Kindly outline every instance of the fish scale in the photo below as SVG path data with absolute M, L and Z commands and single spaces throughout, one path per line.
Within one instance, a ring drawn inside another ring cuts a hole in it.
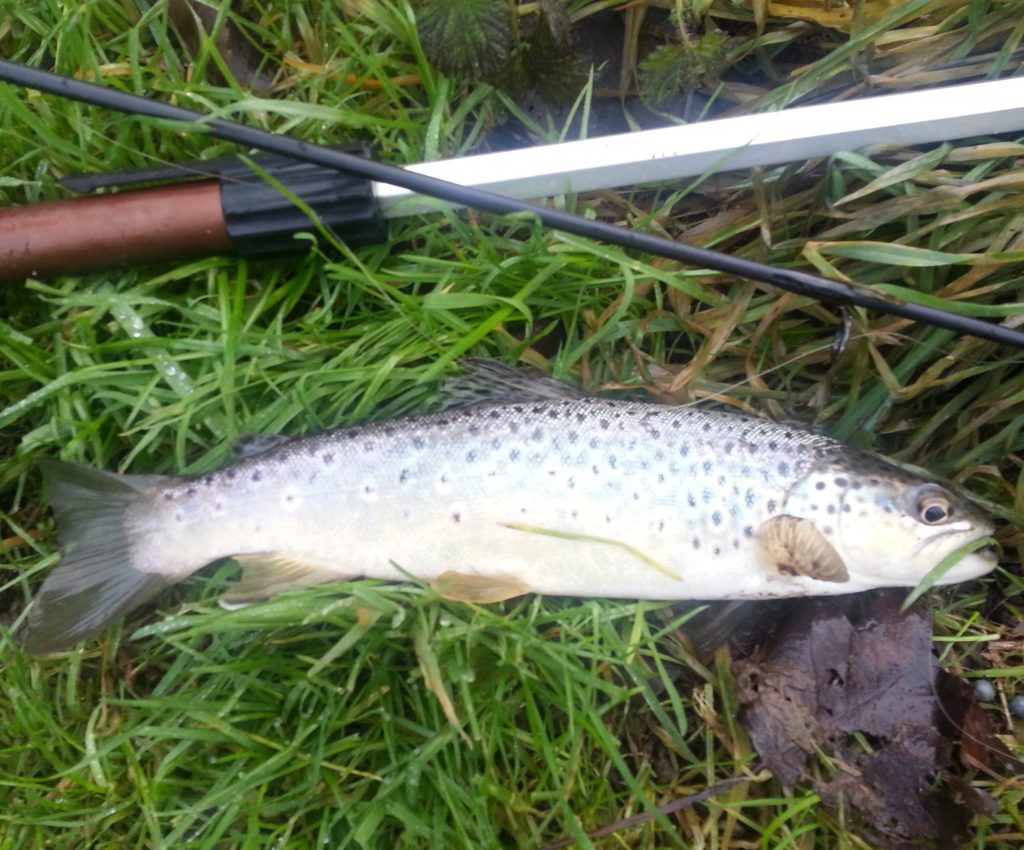
M 252 438 L 243 444 L 244 457 L 223 469 L 198 477 L 121 476 L 50 461 L 44 468 L 65 547 L 62 562 L 43 585 L 30 617 L 26 645 L 43 651 L 85 634 L 212 561 L 235 556 L 244 569 L 241 582 L 224 596 L 226 604 L 241 604 L 309 584 L 361 577 L 425 580 L 450 597 L 486 603 L 527 592 L 657 599 L 755 598 L 848 592 L 886 585 L 913 585 L 951 550 L 988 534 L 992 526 L 967 501 L 924 479 L 915 477 L 813 431 L 732 413 L 592 397 L 555 382 L 490 365 L 468 394 L 475 404 L 436 413 L 360 425 L 295 440 Z M 967 555 L 943 580 L 963 580 L 990 570 L 995 562 L 987 552 Z

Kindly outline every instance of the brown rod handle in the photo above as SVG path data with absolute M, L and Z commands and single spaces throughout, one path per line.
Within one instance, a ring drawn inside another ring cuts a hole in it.
M 235 252 L 226 228 L 221 206 L 219 182 L 210 180 L 0 209 L 0 282 L 20 281 L 27 278 L 71 274 Z

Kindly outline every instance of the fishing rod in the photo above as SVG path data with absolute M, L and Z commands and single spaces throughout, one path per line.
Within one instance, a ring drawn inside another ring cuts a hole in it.
M 275 251 L 297 231 L 293 224 L 276 231 L 275 217 L 260 208 L 273 192 L 279 205 L 301 210 L 287 194 L 307 203 L 327 226 L 344 238 L 349 227 L 357 240 L 379 235 L 382 217 L 421 211 L 413 194 L 500 215 L 529 213 L 549 228 L 765 283 L 837 306 L 858 306 L 1024 349 L 1024 331 L 948 311 L 887 297 L 862 287 L 797 270 L 779 268 L 543 207 L 471 185 L 462 185 L 429 173 L 429 166 L 401 169 L 343 149 L 329 148 L 133 94 L 0 59 L 0 80 L 121 112 L 182 123 L 191 130 L 287 158 L 254 171 L 256 179 L 245 181 L 242 169 L 230 173 L 227 178 L 130 191 L 113 243 L 132 238 L 143 244 L 125 260 L 151 263 L 163 248 L 162 235 L 186 249 L 197 247 L 189 239 L 198 239 L 209 254 L 247 247 L 257 255 L 273 243 Z M 911 144 L 934 136 L 943 123 L 942 105 L 950 95 L 938 91 L 871 99 L 870 112 L 888 116 L 886 124 L 875 121 L 875 138 L 880 128 L 890 133 L 889 141 Z M 953 135 L 974 135 L 983 113 L 986 134 L 1023 128 L 1024 80 L 1017 79 L 958 87 L 975 90 L 962 100 L 983 106 L 961 110 Z M 827 125 L 820 120 L 848 113 L 858 102 L 801 108 L 806 125 L 803 156 L 818 156 L 814 140 Z M 0 210 L 0 269 L 31 256 L 31 246 L 19 242 L 10 221 L 19 213 Z M 742 150 L 758 141 L 762 159 L 780 142 L 761 127 L 770 116 L 749 116 L 758 123 L 738 130 L 747 133 L 746 142 L 728 149 L 738 167 L 749 167 Z M 243 183 L 256 188 L 243 194 L 243 202 L 226 210 L 218 206 L 222 188 Z M 115 203 L 121 194 L 36 205 L 45 212 L 64 212 L 53 204 Z M 649 161 L 643 176 L 619 164 L 627 179 L 644 181 L 665 177 Z M 167 226 L 148 217 L 170 207 L 177 208 L 176 226 Z M 348 177 L 338 187 L 324 184 L 324 170 Z M 271 172 L 293 169 L 300 177 L 293 186 Z M 570 182 L 573 192 L 587 189 L 585 168 Z M 329 214 L 332 202 L 341 207 L 336 223 Z M 864 137 L 852 137 L 849 147 L 868 143 Z M 76 227 L 94 217 L 77 214 Z M 308 214 L 301 212 L 305 229 L 311 229 Z M 351 183 L 352 177 L 369 183 L 363 187 Z M 235 236 L 228 225 L 239 219 Z M 131 210 L 132 202 L 141 202 L 141 209 Z M 723 126 L 725 119 L 705 124 Z M 328 207 L 323 215 L 317 201 Z M 200 222 L 190 230 L 188 222 Z

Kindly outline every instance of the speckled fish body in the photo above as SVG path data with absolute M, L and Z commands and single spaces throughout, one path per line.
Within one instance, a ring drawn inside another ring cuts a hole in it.
M 991 525 L 965 499 L 814 432 L 736 414 L 590 397 L 541 397 L 519 401 L 494 401 L 428 415 L 366 424 L 284 442 L 199 478 L 117 476 L 63 464 L 49 464 L 51 500 L 64 533 L 64 560 L 40 591 L 25 642 L 31 650 L 46 651 L 95 630 L 161 589 L 219 558 L 237 557 L 246 573 L 229 602 L 244 602 L 305 584 L 359 577 L 425 579 L 455 597 L 491 601 L 525 592 L 655 599 L 744 599 L 850 592 L 883 586 L 913 586 L 949 552 L 991 532 Z M 995 566 L 991 552 L 967 554 L 942 580 L 947 584 L 981 575 Z M 113 600 L 88 575 L 116 564 L 146 590 L 126 586 Z M 89 491 L 107 491 L 100 505 Z

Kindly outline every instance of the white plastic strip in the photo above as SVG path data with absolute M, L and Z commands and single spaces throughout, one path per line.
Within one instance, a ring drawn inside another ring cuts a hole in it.
M 412 165 L 409 170 L 520 199 L 534 198 L 663 181 L 695 175 L 801 161 L 876 144 L 910 145 L 1024 130 L 1024 78 L 1008 79 L 851 100 L 672 127 Z M 389 184 L 374 184 L 383 215 L 390 218 L 419 213 L 446 205 Z

